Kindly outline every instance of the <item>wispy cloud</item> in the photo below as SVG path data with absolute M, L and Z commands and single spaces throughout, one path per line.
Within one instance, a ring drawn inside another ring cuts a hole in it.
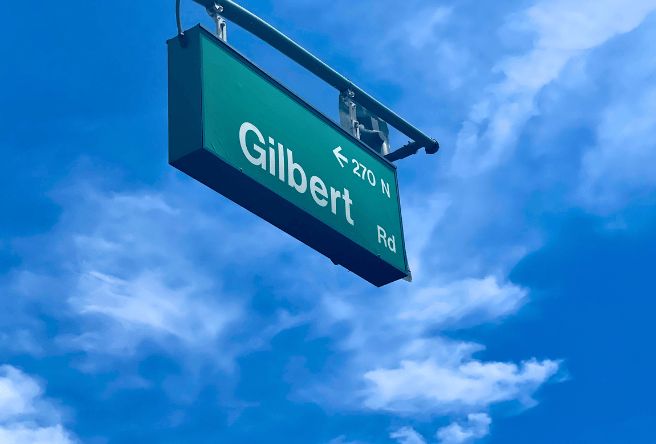
M 84 186 L 60 191 L 68 199 L 71 193 L 77 193 L 74 206 L 67 206 L 60 224 L 54 230 L 51 248 L 35 257 L 56 261 L 63 273 L 46 273 L 29 260 L 13 273 L 12 290 L 33 301 L 54 303 L 55 317 L 72 317 L 83 326 L 80 333 L 58 335 L 57 342 L 62 350 L 86 350 L 90 361 L 100 355 L 123 357 L 134 355 L 143 341 L 152 341 L 170 352 L 202 356 L 227 371 L 232 371 L 235 357 L 244 351 L 264 346 L 271 337 L 294 322 L 283 310 L 268 319 L 251 316 L 247 326 L 244 321 L 249 297 L 243 298 L 247 288 L 235 287 L 232 275 L 252 260 L 270 264 L 290 242 L 283 234 L 253 217 L 250 228 L 241 222 L 244 231 L 235 231 L 229 216 L 221 218 L 188 203 L 183 195 L 172 193 L 165 199 L 164 194 L 145 191 L 129 193 L 103 193 Z M 21 243 L 26 251 L 37 248 L 46 236 L 41 235 Z M 41 346 L 27 335 L 23 340 L 23 350 L 37 349 Z M 4 334 L 16 339 L 21 330 L 7 328 Z M 259 335 L 243 334 L 250 328 L 259 329 Z
M 593 1 L 572 2 L 558 0 L 538 3 L 526 10 L 511 17 L 507 26 L 535 36 L 532 48 L 524 54 L 505 58 L 497 63 L 495 69 L 504 75 L 503 81 L 489 86 L 484 98 L 473 106 L 468 119 L 464 122 L 458 135 L 456 155 L 453 160 L 453 171 L 464 176 L 471 176 L 488 170 L 507 160 L 516 146 L 520 132 L 529 118 L 540 113 L 535 104 L 535 96 L 545 86 L 557 78 L 566 64 L 574 57 L 605 42 L 616 35 L 628 32 L 637 27 L 652 10 L 656 9 L 656 2 L 643 0 L 627 1 L 607 0 L 603 2 Z
M 495 320 L 509 314 L 515 313 L 526 300 L 528 291 L 510 283 L 501 286 L 495 277 L 489 276 L 483 279 L 467 279 L 460 281 L 455 281 L 443 286 L 438 285 L 421 288 L 414 294 L 408 297 L 406 306 L 399 314 L 400 319 L 426 324 L 431 324 L 446 326 L 451 323 L 455 326 L 477 325 L 490 320 Z
M 631 40 L 631 44 L 610 69 L 600 69 L 598 60 L 588 68 L 588 76 L 594 79 L 603 79 L 608 86 L 607 93 L 610 97 L 605 107 L 599 110 L 599 121 L 596 128 L 597 140 L 596 146 L 587 149 L 583 154 L 576 201 L 589 210 L 605 215 L 621 209 L 633 199 L 646 196 L 656 188 L 656 174 L 652 166 L 656 161 L 656 89 L 653 85 L 653 77 L 656 73 L 655 51 L 651 43 L 656 36 L 651 19 L 652 26 L 645 29 Z

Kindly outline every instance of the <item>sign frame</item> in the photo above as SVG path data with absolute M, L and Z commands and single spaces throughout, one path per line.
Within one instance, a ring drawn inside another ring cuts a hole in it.
M 178 37 L 167 40 L 169 64 L 169 164 L 224 196 L 327 257 L 335 264 L 341 265 L 374 285 L 379 287 L 410 276 L 404 237 L 396 166 L 341 128 L 338 124 L 301 98 L 200 24 L 185 32 L 186 47 L 182 48 Z M 275 191 L 247 175 L 236 165 L 205 148 L 204 129 L 203 77 L 201 42 L 203 38 L 208 39 L 267 82 L 328 125 L 359 148 L 371 155 L 393 174 L 401 237 L 394 246 L 402 252 L 404 269 L 397 267 L 372 251 L 306 211 Z M 254 195 L 262 198 L 253 199 Z

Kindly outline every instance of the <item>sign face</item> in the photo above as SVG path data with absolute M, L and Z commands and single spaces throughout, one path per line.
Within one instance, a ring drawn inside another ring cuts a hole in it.
M 230 199 L 375 285 L 381 286 L 409 275 L 403 232 L 395 166 L 374 152 L 198 24 L 187 32 L 188 46 L 182 48 L 177 37 L 168 42 L 169 66 L 169 163 L 190 176 Z

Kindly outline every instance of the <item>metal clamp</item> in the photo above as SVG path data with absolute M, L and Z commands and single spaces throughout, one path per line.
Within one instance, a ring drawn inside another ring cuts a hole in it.
M 351 132 L 355 138 L 360 139 L 360 130 L 362 126 L 359 123 L 357 119 L 357 104 L 352 100 L 355 96 L 354 92 L 349 88 L 346 92 L 345 102 L 348 107 Z
M 220 16 L 223 11 L 223 6 L 215 3 L 211 8 L 206 8 L 208 15 L 215 21 L 216 25 L 216 34 L 218 38 L 227 43 L 227 25 L 225 19 Z

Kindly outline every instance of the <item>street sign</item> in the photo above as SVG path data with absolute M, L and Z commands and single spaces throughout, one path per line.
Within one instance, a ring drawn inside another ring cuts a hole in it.
M 186 47 L 182 47 L 177 37 L 168 41 L 169 71 L 169 163 L 173 166 L 279 228 L 376 286 L 382 286 L 409 275 L 403 232 L 395 166 L 380 156 L 204 28 L 198 25 L 184 33 Z

